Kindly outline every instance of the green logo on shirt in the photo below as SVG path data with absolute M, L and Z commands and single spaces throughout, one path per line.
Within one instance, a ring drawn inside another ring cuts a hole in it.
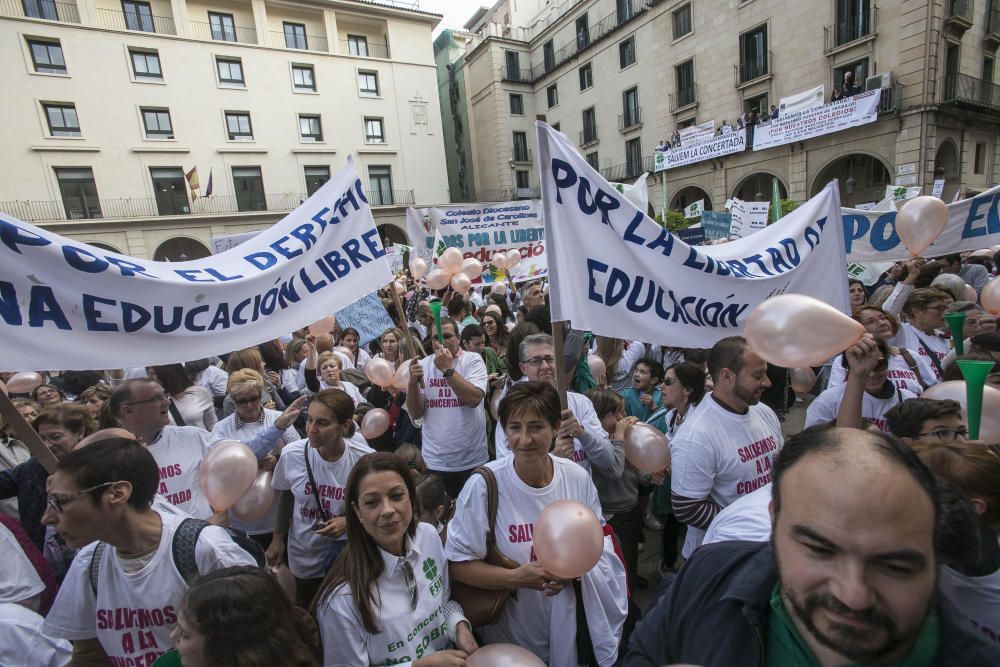
M 429 581 L 433 581 L 437 577 L 438 573 L 438 568 L 436 563 L 432 558 L 427 558 L 423 564 L 423 571 L 426 577 Z

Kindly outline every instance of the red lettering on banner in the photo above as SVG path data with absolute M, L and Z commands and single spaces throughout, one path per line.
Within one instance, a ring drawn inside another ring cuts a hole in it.
M 149 609 L 119 608 L 97 610 L 97 630 L 113 630 L 144 629 L 153 627 L 173 626 L 177 621 L 176 609 L 172 605 L 161 608 Z

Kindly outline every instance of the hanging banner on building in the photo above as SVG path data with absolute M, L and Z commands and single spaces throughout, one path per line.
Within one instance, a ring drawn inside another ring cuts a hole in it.
M 795 113 L 823 105 L 825 101 L 825 85 L 820 85 L 797 94 L 786 97 L 780 99 L 778 108 L 779 110 L 779 118 L 783 117 L 789 114 Z
M 712 241 L 720 239 L 729 239 L 732 221 L 732 215 L 727 212 L 703 211 L 700 223 L 705 230 L 706 239 Z
M 505 280 L 505 275 L 489 263 L 495 253 L 518 249 L 523 259 L 510 273 L 515 283 L 544 277 L 547 273 L 546 247 L 539 200 L 520 200 L 511 202 L 471 204 L 422 209 L 429 218 L 436 231 L 433 255 L 438 256 L 451 246 L 461 250 L 465 258 L 475 258 L 481 261 L 486 269 L 475 284 Z M 414 209 L 409 209 L 407 218 Z
M 723 135 L 710 137 L 700 142 L 682 144 L 682 146 L 664 151 L 655 151 L 654 156 L 654 173 L 728 155 L 746 150 L 747 144 L 747 130 L 743 128 Z
M 757 151 L 808 139 L 870 123 L 877 120 L 881 90 L 873 90 L 817 107 L 804 110 L 782 116 L 754 129 L 753 150 Z
M 749 202 L 733 198 L 730 210 L 732 218 L 730 230 L 730 238 L 737 239 L 747 237 L 767 227 L 770 202 Z
M 335 312 L 334 316 L 341 329 L 354 328 L 359 332 L 359 345 L 365 345 L 378 338 L 388 329 L 396 326 L 377 293 L 370 293 L 346 307 Z
M 0 214 L 0 369 L 11 371 L 47 369 L 75 370 L 130 367 L 182 362 L 249 347 L 284 335 L 350 304 L 358 295 L 374 291 L 392 281 L 381 240 L 352 161 L 286 218 L 235 248 L 203 259 L 171 263 L 131 258 L 99 249 Z
M 714 120 L 710 120 L 697 124 L 688 126 L 679 130 L 678 131 L 682 144 L 686 142 L 699 142 L 715 134 L 715 125 Z
M 751 310 L 768 297 L 785 292 L 802 293 L 818 298 L 846 312 L 848 305 L 844 251 L 839 224 L 839 195 L 836 182 L 775 224 L 748 239 L 698 248 L 689 246 L 634 207 L 579 155 L 574 145 L 543 122 L 536 123 L 544 220 L 549 249 L 551 311 L 553 321 L 569 321 L 574 328 L 589 330 L 600 335 L 681 347 L 707 347 L 724 337 L 740 333 Z
M 1000 185 L 977 196 L 948 204 L 949 220 L 941 236 L 923 253 L 926 258 L 986 248 L 1000 244 Z M 909 259 L 910 254 L 896 232 L 895 225 L 896 211 L 868 211 L 844 208 L 842 213 L 845 247 L 848 261 L 860 263 Z

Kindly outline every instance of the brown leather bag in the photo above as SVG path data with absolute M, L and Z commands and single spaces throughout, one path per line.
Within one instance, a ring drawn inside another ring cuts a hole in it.
M 515 590 L 494 590 L 475 587 L 451 579 L 451 598 L 459 603 L 473 628 L 491 624 L 497 621 L 507 601 L 516 595 Z M 487 494 L 487 509 L 488 531 L 486 537 L 486 555 L 483 560 L 488 564 L 514 570 L 519 567 L 518 563 L 505 556 L 496 545 L 495 531 L 498 503 L 498 489 L 496 479 L 492 471 L 483 465 L 475 469 L 474 474 L 479 474 L 485 479 Z

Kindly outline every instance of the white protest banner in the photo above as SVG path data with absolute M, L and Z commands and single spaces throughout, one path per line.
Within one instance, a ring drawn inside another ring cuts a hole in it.
M 912 187 L 899 184 L 886 186 L 885 198 L 890 199 L 894 202 L 900 202 L 920 196 L 921 192 L 921 186 L 915 186 Z
M 435 233 L 435 226 L 434 219 L 430 214 L 430 209 L 412 207 L 407 209 L 406 215 L 407 231 L 409 240 L 413 245 L 411 253 L 413 257 L 418 257 L 429 260 L 433 255 L 433 248 Z
M 848 299 L 836 182 L 775 224 L 750 238 L 715 246 L 691 247 L 657 224 L 618 193 L 579 154 L 573 144 L 541 122 L 536 122 L 543 209 L 549 249 L 552 321 L 569 321 L 573 327 L 608 336 L 662 345 L 707 348 L 723 337 L 739 334 L 752 308 L 771 296 L 786 292 L 808 294 L 847 312 Z
M 686 142 L 699 142 L 715 134 L 715 125 L 714 120 L 708 120 L 701 123 L 681 128 L 678 132 L 682 144 Z
M 925 257 L 933 257 L 985 248 L 1000 244 L 1000 186 L 996 186 L 975 197 L 947 204 L 949 220 L 940 237 L 923 253 Z M 896 211 L 868 211 L 844 208 L 842 212 L 846 253 L 849 261 L 863 263 L 867 262 L 905 260 L 911 256 L 895 230 Z
M 942 198 L 945 183 L 945 179 L 934 179 L 932 188 L 931 195 L 938 198 Z
M 785 115 L 755 128 L 753 139 L 753 150 L 756 151 L 800 141 L 873 122 L 877 120 L 881 90 L 873 90 L 820 106 Z
M 253 231 L 238 234 L 228 235 L 210 238 L 210 252 L 214 255 L 220 254 L 237 246 L 258 235 L 261 231 Z
M 747 148 L 747 131 L 745 127 L 722 135 L 709 137 L 700 142 L 684 143 L 679 147 L 664 151 L 658 151 L 654 153 L 654 173 L 743 151 Z
M 401 244 L 396 244 L 385 247 L 386 254 L 388 259 L 391 272 L 395 275 L 404 269 L 404 255 L 407 250 L 412 251 L 412 247 Z
M 341 329 L 354 328 L 359 332 L 359 345 L 364 345 L 378 338 L 388 329 L 396 326 L 377 293 L 371 293 L 352 303 L 348 306 L 336 311 L 334 315 L 337 322 Z
M 749 202 L 734 198 L 731 207 L 732 222 L 730 232 L 730 238 L 737 239 L 747 237 L 767 227 L 770 202 Z
M 704 198 L 688 205 L 684 210 L 684 218 L 693 218 L 700 217 L 704 212 Z
M 612 183 L 612 186 L 621 193 L 638 208 L 645 211 L 648 207 L 648 186 L 647 184 L 648 172 L 644 172 L 633 184 Z
M 363 188 L 352 161 L 288 216 L 247 242 L 221 254 L 186 262 L 170 263 L 130 258 L 78 242 L 1 214 L 0 223 L 0 369 L 11 371 L 46 369 L 96 369 L 165 364 L 196 359 L 248 347 L 270 340 L 317 320 L 392 281 L 392 276 Z
M 731 231 L 732 215 L 726 212 L 703 211 L 701 218 L 701 226 L 705 229 L 706 239 L 712 241 L 720 239 L 729 239 Z
M 538 200 L 520 200 L 511 202 L 467 204 L 424 209 L 431 218 L 437 231 L 434 246 L 434 255 L 439 256 L 450 246 L 461 250 L 465 258 L 475 258 L 482 262 L 485 269 L 480 278 L 472 283 L 489 283 L 505 279 L 505 275 L 489 263 L 495 253 L 517 249 L 523 260 L 510 272 L 514 282 L 523 282 L 545 276 L 548 272 L 544 232 Z
M 824 105 L 825 95 L 825 86 L 823 84 L 797 94 L 786 97 L 780 99 L 778 107 L 779 111 L 779 118 L 790 114 Z

